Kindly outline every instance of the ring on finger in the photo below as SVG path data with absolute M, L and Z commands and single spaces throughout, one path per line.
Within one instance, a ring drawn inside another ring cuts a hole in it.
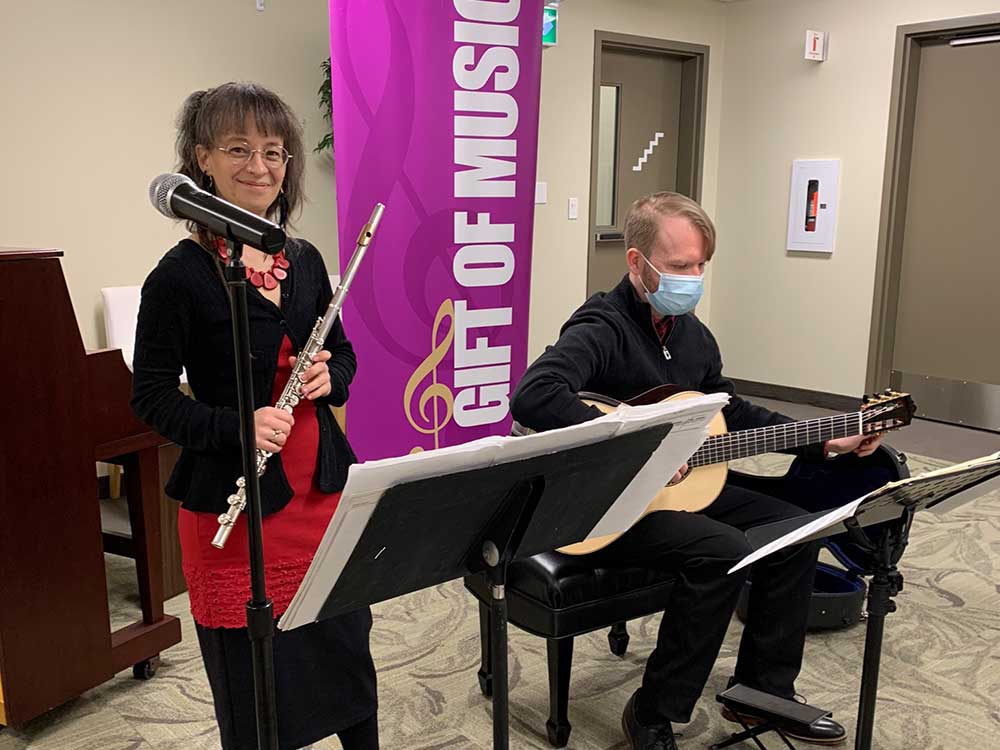
M 282 431 L 275 429 L 272 433 L 272 442 L 277 442 L 278 437 L 283 435 L 284 433 Z

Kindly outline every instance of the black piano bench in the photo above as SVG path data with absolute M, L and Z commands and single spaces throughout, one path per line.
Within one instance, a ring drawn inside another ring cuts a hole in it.
M 574 637 L 603 628 L 612 628 L 608 635 L 610 651 L 624 657 L 628 644 L 627 621 L 662 611 L 674 581 L 670 574 L 639 568 L 595 568 L 588 557 L 549 552 L 515 562 L 508 569 L 505 592 L 509 622 L 527 632 L 547 639 L 550 714 L 546 726 L 549 741 L 555 748 L 567 745 L 571 729 L 567 714 Z M 489 585 L 483 574 L 464 578 L 464 585 L 479 601 L 482 660 L 479 678 L 481 690 L 486 697 L 492 695 L 492 657 L 490 651 L 490 602 Z

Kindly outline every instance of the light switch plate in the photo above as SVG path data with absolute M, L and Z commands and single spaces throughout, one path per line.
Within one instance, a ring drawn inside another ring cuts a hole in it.
M 535 204 L 547 204 L 547 182 L 540 181 L 536 183 Z

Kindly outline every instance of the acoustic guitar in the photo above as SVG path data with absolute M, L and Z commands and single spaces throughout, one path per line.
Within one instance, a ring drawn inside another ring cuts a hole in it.
M 689 470 L 678 482 L 667 485 L 657 494 L 640 518 L 653 512 L 665 510 L 696 512 L 708 507 L 718 497 L 727 479 L 729 461 L 798 447 L 844 437 L 885 432 L 910 424 L 915 407 L 909 395 L 887 390 L 884 394 L 865 398 L 859 411 L 776 425 L 732 432 L 728 432 L 725 420 L 721 412 L 708 424 L 709 437 L 687 462 Z M 694 398 L 704 394 L 664 384 L 623 402 L 596 394 L 583 392 L 578 395 L 585 402 L 608 414 L 623 405 L 634 406 Z M 586 554 L 602 549 L 619 537 L 621 533 L 598 537 L 561 548 L 557 551 L 569 554 Z

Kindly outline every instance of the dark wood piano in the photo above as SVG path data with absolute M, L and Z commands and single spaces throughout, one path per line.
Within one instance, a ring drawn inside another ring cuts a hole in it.
M 128 406 L 132 379 L 119 350 L 85 351 L 60 264 L 61 251 L 0 249 L 0 322 L 2 358 L 0 493 L 0 724 L 17 726 L 132 667 L 137 677 L 151 675 L 160 652 L 181 641 L 180 620 L 163 613 L 164 587 L 160 449 L 167 441 L 135 418 Z M 111 633 L 95 460 L 123 465 L 143 619 Z

